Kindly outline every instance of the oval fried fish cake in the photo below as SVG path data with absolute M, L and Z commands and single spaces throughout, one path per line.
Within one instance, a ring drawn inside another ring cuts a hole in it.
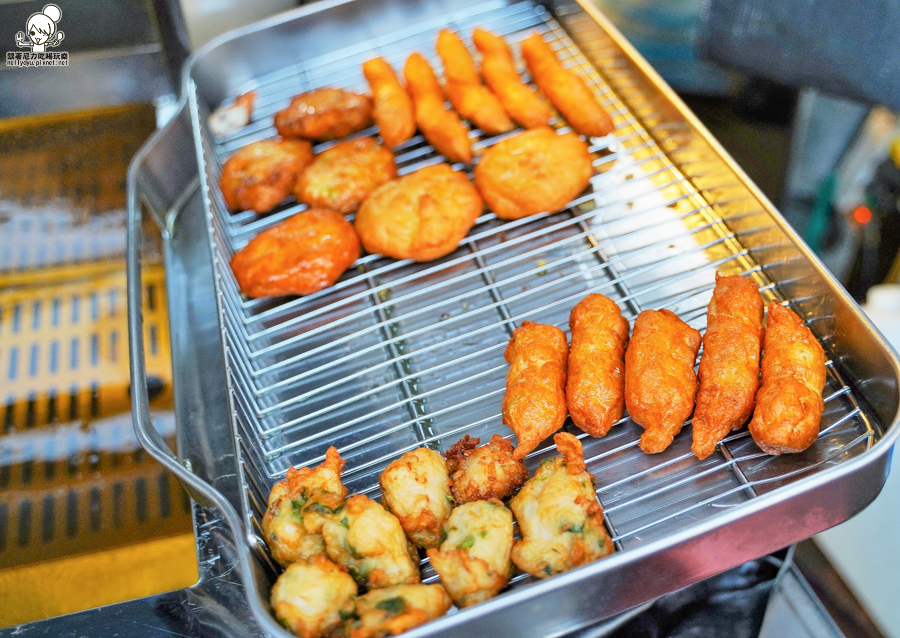
M 281 136 L 291 138 L 302 138 L 323 141 L 344 137 L 371 124 L 373 104 L 370 96 L 333 88 L 322 88 L 295 96 L 288 107 L 276 113 L 273 123 Z
M 332 285 L 360 255 L 360 244 L 352 225 L 339 213 L 327 210 L 312 209 L 294 215 L 278 225 L 260 233 L 232 257 L 231 266 L 242 293 L 253 297 L 274 296 L 291 294 L 304 295 L 312 293 Z
M 311 144 L 304 140 L 265 140 L 250 144 L 240 149 L 224 163 L 220 180 L 220 187 L 227 207 L 232 211 L 253 210 L 259 213 L 269 212 L 289 195 L 298 177 L 313 159 Z
M 439 452 L 426 448 L 420 448 L 407 452 L 389 464 L 379 477 L 383 495 L 383 506 L 397 517 L 407 536 L 417 547 L 430 548 L 438 546 L 441 541 L 442 526 L 451 513 L 453 502 L 450 492 L 450 481 L 446 462 Z
M 513 447 L 510 441 L 495 433 L 486 445 L 478 447 L 480 439 L 466 436 L 451 447 L 445 454 L 452 481 L 451 493 L 457 503 L 491 499 L 504 499 L 515 493 L 528 478 L 527 470 L 522 462 L 513 458 Z
M 374 107 L 373 115 L 385 145 L 390 148 L 394 147 L 411 138 L 415 132 L 416 126 L 412 99 L 406 89 L 400 82 L 395 72 L 388 62 L 379 57 L 366 61 L 362 66 L 364 75 L 373 94 Z
M 324 208 L 347 214 L 354 212 L 365 197 L 378 186 L 396 177 L 397 172 L 393 153 L 379 145 L 374 138 L 369 137 L 343 142 L 317 155 L 297 182 L 294 191 L 297 199 L 313 208 Z
M 543 212 L 558 212 L 586 188 L 593 173 L 592 159 L 586 143 L 573 133 L 558 135 L 550 127 L 537 127 L 501 141 L 486 151 L 474 171 L 475 183 L 490 210 L 503 219 L 516 219 Z
M 444 615 L 452 605 L 451 597 L 440 584 L 404 584 L 372 590 L 356 599 L 355 613 L 347 621 L 342 632 L 335 635 L 351 638 L 384 638 L 398 635 Z
M 421 262 L 430 261 L 453 252 L 472 227 L 484 206 L 477 191 L 464 174 L 454 171 L 446 163 L 426 167 L 380 186 L 368 196 L 358 210 L 355 226 L 364 247 L 369 252 L 399 259 L 410 259 Z

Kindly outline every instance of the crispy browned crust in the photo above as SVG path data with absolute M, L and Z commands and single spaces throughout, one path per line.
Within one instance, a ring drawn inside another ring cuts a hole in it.
M 571 346 L 568 362 L 568 375 L 566 394 L 569 413 L 574 423 L 585 432 L 595 437 L 605 436 L 609 430 L 621 417 L 624 405 L 625 364 L 624 356 L 629 330 L 628 321 L 623 318 L 617 304 L 605 296 L 591 293 L 575 306 L 570 315 Z
M 415 132 L 416 126 L 412 99 L 389 63 L 384 58 L 379 57 L 364 62 L 362 69 L 373 95 L 373 117 L 378 127 L 385 146 L 392 148 L 411 138 Z
M 528 472 L 524 465 L 513 456 L 513 446 L 509 440 L 495 433 L 486 445 L 478 447 L 479 439 L 466 436 L 451 447 L 445 454 L 452 481 L 451 492 L 456 502 L 460 504 L 473 501 L 495 499 L 501 500 L 512 496 L 524 483 L 528 477 Z
M 544 41 L 539 33 L 535 33 L 522 42 L 521 47 L 522 53 L 531 76 L 541 91 L 560 112 L 577 132 L 590 137 L 606 135 L 612 131 L 614 126 L 609 116 L 596 100 L 595 96 L 579 75 L 562 67 L 556 55 Z
M 224 163 L 220 179 L 220 186 L 224 200 L 229 210 L 253 210 L 260 213 L 269 212 L 289 195 L 298 177 L 313 159 L 311 144 L 304 140 L 283 140 L 277 141 L 266 140 L 246 145 Z
M 448 470 L 451 475 L 459 470 L 462 464 L 469 455 L 480 443 L 480 438 L 464 435 L 464 437 L 451 446 L 444 454 L 448 466 Z
M 322 141 L 341 138 L 370 125 L 373 105 L 370 96 L 333 88 L 322 88 L 295 96 L 288 107 L 276 113 L 273 123 L 281 136 L 291 138 L 303 138 Z
M 659 453 L 666 449 L 682 428 L 693 409 L 698 385 L 693 366 L 701 341 L 700 333 L 686 324 L 673 313 L 665 309 L 643 311 L 637 316 L 632 336 L 625 354 L 625 405 L 633 421 L 646 429 L 639 445 L 645 453 Z
M 502 405 L 503 423 L 512 429 L 518 437 L 518 444 L 513 454 L 513 458 L 520 460 L 537 447 L 542 441 L 562 427 L 567 415 L 565 393 L 568 347 L 565 334 L 558 328 L 525 320 L 514 332 L 504 354 L 510 368 L 507 378 L 507 385 Z
M 515 219 L 543 212 L 559 212 L 586 188 L 593 173 L 592 159 L 587 146 L 575 133 L 558 134 L 548 126 L 531 129 L 501 141 L 486 151 L 474 171 L 475 183 L 489 208 L 501 219 Z
M 762 384 L 757 394 L 755 411 L 749 426 L 750 432 L 759 447 L 766 453 L 774 455 L 800 452 L 810 447 L 817 437 L 824 404 L 822 394 L 826 378 L 825 357 L 823 349 L 799 316 L 772 300 L 769 304 L 761 368 Z
M 242 293 L 255 297 L 295 294 L 304 295 L 312 293 L 332 285 L 360 255 L 360 242 L 351 224 L 339 213 L 327 210 L 311 209 L 295 215 L 256 236 L 243 248 L 233 255 L 231 266 Z
M 717 444 L 731 431 L 741 428 L 751 416 L 759 383 L 759 364 L 763 333 L 763 302 L 756 286 L 751 280 L 738 275 L 724 277 L 716 273 L 716 288 L 708 307 L 706 332 L 703 338 L 704 350 L 699 367 L 699 387 L 693 419 L 693 437 L 692 450 L 701 460 L 712 454 Z

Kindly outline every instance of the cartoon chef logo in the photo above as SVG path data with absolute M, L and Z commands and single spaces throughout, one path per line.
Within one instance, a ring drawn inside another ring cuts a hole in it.
M 7 66 L 68 66 L 68 53 L 63 51 L 48 51 L 48 47 L 58 47 L 64 38 L 64 32 L 57 29 L 57 25 L 61 19 L 61 11 L 59 7 L 53 4 L 47 4 L 41 12 L 32 14 L 27 20 L 25 33 L 20 31 L 16 34 L 16 45 L 20 48 L 31 49 L 27 52 L 7 52 L 6 57 Z

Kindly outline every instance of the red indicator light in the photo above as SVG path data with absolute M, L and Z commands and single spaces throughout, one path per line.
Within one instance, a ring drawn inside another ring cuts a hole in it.
M 853 217 L 856 222 L 862 225 L 869 223 L 872 219 L 872 212 L 868 207 L 864 206 L 858 206 L 853 212 Z

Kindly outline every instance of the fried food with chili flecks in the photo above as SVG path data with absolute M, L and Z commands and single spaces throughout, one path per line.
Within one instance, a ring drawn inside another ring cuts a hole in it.
M 388 62 L 380 57 L 366 61 L 362 66 L 363 71 L 373 95 L 373 117 L 379 128 L 379 132 L 386 147 L 392 148 L 408 140 L 414 135 L 416 127 L 413 100 Z
M 320 141 L 342 138 L 371 124 L 373 104 L 371 97 L 335 88 L 320 88 L 294 97 L 288 107 L 276 113 L 274 119 L 275 126 L 281 136 L 288 138 L 303 138 Z
M 271 591 L 271 603 L 276 618 L 293 633 L 301 638 L 323 638 L 342 625 L 343 619 L 354 612 L 357 586 L 344 568 L 335 564 L 324 556 L 318 555 L 306 562 L 293 563 L 280 575 Z
M 348 620 L 339 636 L 349 638 L 381 638 L 398 635 L 444 615 L 452 605 L 450 597 L 440 584 L 411 584 L 399 585 L 373 590 L 357 598 L 354 616 Z
M 450 481 L 446 461 L 439 452 L 426 448 L 419 448 L 407 452 L 386 467 L 379 479 L 383 495 L 382 502 L 385 508 L 397 517 L 407 536 L 418 547 L 426 548 L 435 547 L 440 543 L 442 526 L 449 516 L 453 506 L 453 501 L 450 491 Z
M 466 436 L 451 447 L 445 454 L 452 481 L 451 492 L 455 501 L 459 503 L 492 499 L 505 499 L 515 493 L 528 478 L 527 470 L 522 462 L 513 458 L 513 446 L 509 440 L 495 433 L 487 444 L 478 447 L 480 439 Z
M 290 194 L 298 178 L 313 159 L 311 144 L 304 140 L 265 140 L 250 144 L 242 148 L 224 162 L 220 179 L 220 188 L 227 207 L 231 211 L 253 210 L 259 213 L 269 212 Z

